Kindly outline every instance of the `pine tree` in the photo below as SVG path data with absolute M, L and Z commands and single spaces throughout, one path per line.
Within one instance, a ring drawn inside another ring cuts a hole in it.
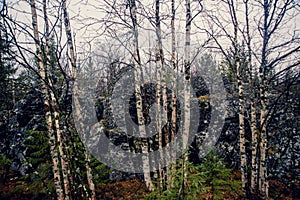
M 170 186 L 168 187 L 163 187 L 169 189 L 162 190 L 161 187 L 156 187 L 153 192 L 146 196 L 145 195 L 145 199 L 210 199 L 214 199 L 237 198 L 241 193 L 241 181 L 234 179 L 234 175 L 232 169 L 228 168 L 222 159 L 217 155 L 216 150 L 212 150 L 202 161 L 201 165 L 196 165 L 189 161 L 185 161 L 185 158 L 178 159 L 176 163 L 169 167 L 170 168 L 168 171 L 170 179 L 165 182 Z M 184 186 L 184 190 L 182 189 Z
M 26 159 L 29 166 L 27 173 L 22 179 L 25 180 L 30 191 L 35 197 L 41 198 L 41 195 L 46 196 L 50 196 L 55 197 L 55 190 L 52 169 L 52 165 L 50 153 L 50 149 L 48 141 L 48 135 L 46 131 L 36 131 L 32 130 L 28 131 L 28 135 L 26 139 L 24 144 L 26 148 Z M 25 190 L 28 188 L 22 188 Z
M 169 179 L 164 183 L 169 187 L 155 187 L 153 192 L 145 197 L 145 199 L 191 199 L 189 200 L 196 199 L 202 199 L 204 193 L 205 187 L 205 183 L 206 179 L 205 176 L 205 172 L 201 172 L 199 169 L 199 166 L 194 165 L 192 162 L 185 160 L 187 156 L 183 156 L 183 158 L 178 159 L 177 162 L 169 166 L 168 175 Z M 162 188 L 169 188 L 163 191 Z M 160 182 L 160 180 L 157 181 Z M 183 189 L 184 186 L 184 191 Z
M 10 166 L 12 162 L 13 157 L 14 157 L 11 153 L 10 149 L 11 143 L 11 132 L 9 126 L 11 120 L 12 112 L 15 101 L 14 87 L 15 83 L 13 76 L 16 70 L 13 66 L 14 63 L 10 57 L 13 53 L 11 46 L 11 42 L 6 29 L 4 22 L 4 18 L 7 14 L 5 0 L 2 4 L 0 12 L 1 16 L 0 20 L 0 136 L 1 140 L 0 149 L 0 176 L 3 183 L 6 181 Z
M 226 166 L 224 162 L 221 158 L 217 156 L 217 154 L 215 150 L 213 150 L 204 158 L 203 162 L 199 167 L 200 171 L 205 173 L 205 191 L 212 197 L 208 199 L 222 199 L 236 196 L 236 195 L 240 194 L 241 185 L 241 181 L 234 180 L 232 170 Z

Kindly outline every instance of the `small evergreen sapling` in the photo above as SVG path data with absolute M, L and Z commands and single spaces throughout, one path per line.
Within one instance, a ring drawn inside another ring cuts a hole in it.
M 185 158 L 180 158 L 174 164 L 169 167 L 168 174 L 171 178 L 165 182 L 168 187 L 164 186 L 163 188 L 169 188 L 162 191 L 161 187 L 155 187 L 153 192 L 143 198 L 148 200 L 153 199 L 180 199 L 185 200 L 202 199 L 202 194 L 204 191 L 205 173 L 199 171 L 198 167 L 191 162 L 183 160 Z M 182 167 L 186 166 L 186 168 Z
M 232 170 L 226 166 L 223 160 L 217 156 L 217 154 L 215 150 L 213 150 L 204 158 L 202 163 L 199 167 L 199 171 L 205 172 L 205 189 L 207 192 L 208 199 L 214 199 L 212 200 L 231 198 L 231 199 L 240 194 L 241 190 L 240 191 L 241 182 L 236 180 L 234 180 Z
M 198 165 L 194 165 L 193 163 L 188 161 L 185 164 L 186 168 L 183 169 L 184 159 L 180 159 L 174 164 L 169 168 L 168 175 L 171 177 L 166 183 L 168 187 L 162 187 L 165 188 L 169 188 L 163 190 L 159 187 L 154 188 L 154 191 L 148 195 L 143 198 L 146 199 L 176 199 L 183 200 L 204 199 L 214 200 L 223 199 L 233 199 L 238 197 L 241 192 L 240 188 L 241 186 L 241 182 L 233 179 L 234 176 L 231 169 L 227 167 L 222 159 L 218 157 L 215 150 L 213 150 L 202 160 L 202 164 Z

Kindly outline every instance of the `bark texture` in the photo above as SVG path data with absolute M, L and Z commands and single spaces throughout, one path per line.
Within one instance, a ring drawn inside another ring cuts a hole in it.
M 64 198 L 64 192 L 62 187 L 61 180 L 59 165 L 59 158 L 58 154 L 56 150 L 56 140 L 53 126 L 52 115 L 50 105 L 51 107 L 49 92 L 48 94 L 47 78 L 45 66 L 43 60 L 44 60 L 42 55 L 41 48 L 38 24 L 38 21 L 36 9 L 36 4 L 35 0 L 30 0 L 31 13 L 32 17 L 32 24 L 34 35 L 35 45 L 37 54 L 38 64 L 39 67 L 42 84 L 42 90 L 44 98 L 44 102 L 45 110 L 46 120 L 48 131 L 50 150 L 53 166 L 54 183 L 57 196 L 58 199 L 63 200 Z

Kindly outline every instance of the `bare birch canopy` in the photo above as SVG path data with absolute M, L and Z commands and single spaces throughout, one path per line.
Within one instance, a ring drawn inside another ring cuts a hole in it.
M 281 198 L 280 194 L 275 198 L 275 184 L 284 182 L 289 187 L 299 188 L 299 166 L 300 160 L 298 143 L 299 135 L 299 83 L 300 21 L 299 2 L 295 0 L 151 0 L 89 0 L 81 1 L 60 0 L 56 1 L 46 0 L 1 0 L 0 20 L 0 109 L 0 132 L 4 139 L 0 146 L 1 180 L 14 182 L 15 177 L 11 178 L 10 167 L 18 164 L 24 168 L 22 173 L 29 173 L 28 178 L 34 187 L 40 184 L 51 198 L 66 199 L 96 199 L 97 193 L 95 181 L 102 176 L 96 163 L 116 171 L 141 174 L 147 190 L 158 190 L 157 198 L 169 191 L 176 191 L 181 199 L 190 194 L 190 174 L 198 174 L 195 164 L 199 164 L 212 148 L 216 146 L 219 154 L 224 156 L 227 162 L 240 172 L 242 198 L 258 199 Z M 213 181 L 200 181 L 201 176 L 191 176 L 197 179 L 193 199 L 200 197 L 206 184 L 211 185 Z M 207 194 L 215 195 L 212 185 Z M 176 173 L 181 173 L 175 185 Z M 41 151 L 38 145 L 30 143 L 42 143 Z M 17 152 L 15 143 L 19 144 Z

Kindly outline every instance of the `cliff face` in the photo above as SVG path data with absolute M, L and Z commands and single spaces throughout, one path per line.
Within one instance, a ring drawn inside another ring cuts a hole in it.
M 1 129 L 1 133 L 3 141 L 0 151 L 5 153 L 12 161 L 11 169 L 18 170 L 24 175 L 28 166 L 28 164 L 25 158 L 26 153 L 26 149 L 24 145 L 24 141 L 27 136 L 27 131 L 41 131 L 46 130 L 44 124 L 44 112 L 42 98 L 38 91 L 34 89 L 29 89 L 26 93 L 21 100 L 17 101 L 10 113 L 10 118 L 7 120 L 6 129 Z
M 288 178 L 299 176 L 300 150 L 299 144 L 300 138 L 299 129 L 300 111 L 299 107 L 300 97 L 299 93 L 300 89 L 298 80 L 298 84 L 293 85 L 286 94 L 277 101 L 275 97 L 271 100 L 276 103 L 269 126 L 268 139 L 269 143 L 268 156 L 268 167 L 271 178 L 281 177 Z M 27 132 L 32 130 L 41 131 L 46 130 L 44 124 L 44 112 L 42 98 L 39 92 L 34 89 L 30 89 L 21 100 L 16 103 L 6 128 L 1 129 L 1 134 L 6 136 L 3 140 L 1 147 L 1 152 L 6 152 L 13 161 L 11 168 L 20 170 L 21 174 L 25 174 L 28 164 L 25 158 L 26 152 L 24 145 L 24 139 L 28 136 Z M 227 114 L 222 132 L 216 145 L 218 153 L 232 166 L 238 169 L 239 165 L 239 147 L 237 105 L 237 97 L 235 93 L 235 86 L 224 80 L 226 90 L 228 94 L 228 99 Z M 123 151 L 134 152 L 140 152 L 136 144 L 142 140 L 132 135 L 128 135 L 116 126 L 113 117 L 109 99 L 99 98 L 95 104 L 95 107 L 98 119 L 102 124 L 102 134 L 109 138 L 110 142 L 117 146 L 122 146 Z M 192 80 L 193 87 L 198 99 L 200 117 L 198 121 L 198 130 L 191 146 L 191 153 L 190 158 L 193 162 L 198 163 L 202 161 L 198 158 L 199 149 L 206 134 L 211 119 L 211 106 L 208 99 L 209 91 L 202 79 L 198 77 L 193 77 Z M 156 88 L 154 84 L 146 84 L 142 90 L 142 96 L 144 100 L 144 116 L 148 124 L 152 120 L 148 110 L 155 102 L 155 98 Z M 125 179 L 134 175 L 116 171 L 112 171 L 110 176 L 111 180 L 118 180 Z M 151 144 L 148 151 L 154 151 L 158 149 L 158 135 L 155 134 L 145 140 Z M 130 100 L 129 113 L 133 122 L 137 120 L 135 108 L 135 100 L 134 94 Z M 246 136 L 248 147 L 246 151 L 248 156 L 251 157 L 251 150 L 249 146 L 251 142 L 251 135 L 249 127 L 249 122 L 246 122 Z M 177 99 L 177 129 L 180 125 L 181 107 L 182 102 Z M 171 112 L 168 110 L 168 123 L 162 128 L 165 135 L 170 129 Z M 171 102 L 171 90 L 167 89 L 167 94 L 168 106 Z M 68 101 L 67 109 L 71 111 L 71 95 Z M 4 123 L 0 125 L 4 127 Z M 165 146 L 166 142 L 162 144 Z
M 268 167 L 270 178 L 276 178 L 290 176 L 296 176 L 299 172 L 299 163 L 300 159 L 299 150 L 299 145 L 296 144 L 299 139 L 299 110 L 299 95 L 297 96 L 299 89 L 299 84 L 289 89 L 288 96 L 281 97 L 279 101 L 275 98 L 271 99 L 271 105 L 274 104 L 272 119 L 269 124 L 268 141 L 269 150 L 268 151 Z M 238 111 L 238 98 L 236 92 L 236 86 L 224 80 L 224 84 L 227 92 L 227 113 L 224 125 L 216 146 L 218 153 L 227 161 L 229 165 L 238 169 L 240 164 L 239 159 Z M 206 135 L 208 126 L 210 125 L 211 111 L 211 106 L 208 99 L 204 97 L 210 95 L 207 87 L 201 78 L 197 78 L 193 77 L 192 81 L 194 90 L 197 95 L 200 114 L 198 130 L 196 134 L 190 149 L 191 153 L 190 158 L 193 162 L 198 163 L 202 161 L 198 158 L 199 146 L 201 146 L 203 139 Z M 101 106 L 98 109 L 98 118 L 105 121 L 104 128 L 106 134 L 115 145 L 124 145 L 125 150 L 137 151 L 134 145 L 134 141 L 138 139 L 121 132 L 112 124 L 114 124 L 109 104 L 109 101 L 102 100 Z M 144 99 L 148 96 L 149 98 L 142 103 L 149 108 L 154 101 L 155 90 L 153 85 L 149 84 L 142 90 Z M 251 134 L 249 121 L 245 121 L 247 146 L 246 151 L 248 159 L 251 157 Z M 158 142 L 157 134 L 149 139 L 151 142 L 151 150 L 156 150 L 158 147 L 157 140 Z M 136 114 L 133 109 L 129 111 L 134 122 L 136 119 Z M 130 108 L 136 107 L 133 97 Z M 170 90 L 168 90 L 168 103 L 170 103 Z M 149 117 L 146 109 L 144 118 Z M 180 108 L 181 103 L 179 100 L 176 105 Z M 245 107 L 249 113 L 250 106 Z M 130 142 L 125 145 L 128 140 Z M 178 122 L 181 122 L 179 117 Z M 246 117 L 248 116 L 247 112 Z

